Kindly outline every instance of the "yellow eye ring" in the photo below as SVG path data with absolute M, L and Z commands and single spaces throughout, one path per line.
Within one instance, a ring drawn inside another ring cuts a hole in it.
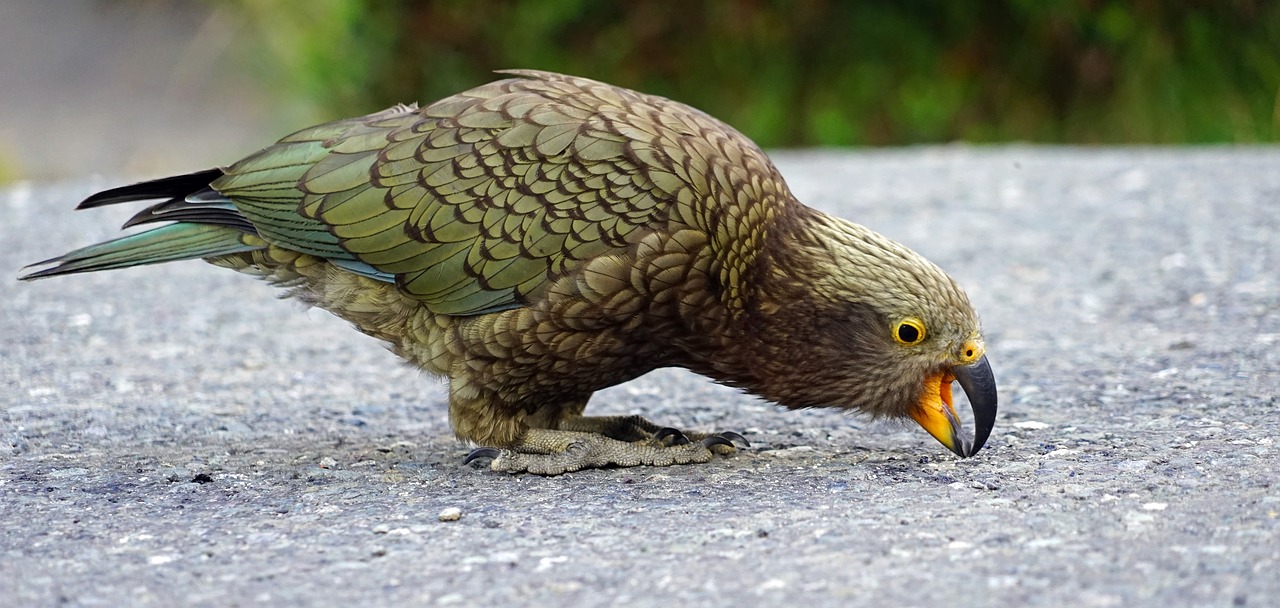
M 893 326 L 892 335 L 895 341 L 902 345 L 911 346 L 918 344 L 924 340 L 926 336 L 926 331 L 924 323 L 919 319 L 913 317 L 909 317 L 900 321 Z

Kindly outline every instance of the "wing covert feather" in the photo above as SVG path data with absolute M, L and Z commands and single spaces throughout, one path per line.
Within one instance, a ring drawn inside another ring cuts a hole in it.
M 395 278 L 397 287 L 438 314 L 471 315 L 519 306 L 539 298 L 554 277 L 577 270 L 596 257 L 625 254 L 647 229 L 660 229 L 667 221 L 711 232 L 721 222 L 716 200 L 732 201 L 747 181 L 724 162 L 751 161 L 774 177 L 777 173 L 755 146 L 723 124 L 683 105 L 584 79 L 537 72 L 511 72 L 518 77 L 491 83 L 420 108 L 402 106 L 361 118 L 339 121 L 302 130 L 230 167 L 212 186 L 235 202 L 268 241 L 306 253 L 363 264 Z M 770 179 L 765 190 L 782 188 L 780 178 Z M 756 201 L 770 192 L 745 192 Z

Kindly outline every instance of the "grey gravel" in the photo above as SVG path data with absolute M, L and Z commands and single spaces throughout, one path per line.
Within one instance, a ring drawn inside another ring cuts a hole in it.
M 868 152 L 787 152 L 774 155 L 801 200 L 876 228 L 927 255 L 961 280 L 982 314 L 1002 396 L 1002 413 L 986 451 L 960 461 L 917 428 L 826 411 L 788 412 L 684 372 L 665 369 L 597 396 L 595 413 L 637 412 L 667 424 L 742 431 L 754 447 L 703 466 L 585 471 L 553 478 L 503 475 L 460 463 L 466 452 L 447 429 L 444 389 L 322 311 L 305 311 L 249 278 L 194 262 L 21 284 L 0 280 L 3 397 L 0 432 L 0 605 L 24 605 L 816 605 L 1280 606 L 1280 498 L 1276 444 L 1280 379 L 1280 148 L 1142 149 L 932 147 Z M 111 235 L 128 211 L 71 212 L 79 197 L 119 182 L 98 179 L 45 185 L 18 184 L 0 193 L 1 268 L 11 269 Z M 441 523 L 451 508 L 463 516 Z

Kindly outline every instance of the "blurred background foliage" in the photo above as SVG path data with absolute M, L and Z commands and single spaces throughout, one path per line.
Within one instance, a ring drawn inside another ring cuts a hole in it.
M 1165 143 L 1273 142 L 1280 138 L 1280 2 L 1265 0 L 1004 0 L 970 1 L 883 0 L 780 0 L 609 2 L 597 0 L 418 1 L 404 0 L 313 0 L 303 3 L 268 0 L 229 0 L 230 9 L 249 34 L 238 49 L 294 112 L 320 120 L 365 113 L 402 101 L 428 102 L 495 78 L 491 70 L 520 67 L 573 73 L 669 97 L 694 105 L 736 126 L 766 147 L 824 145 L 890 145 L 928 142 Z

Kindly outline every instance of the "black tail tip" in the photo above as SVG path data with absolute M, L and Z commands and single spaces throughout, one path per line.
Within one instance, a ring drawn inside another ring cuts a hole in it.
M 167 198 L 182 197 L 204 188 L 225 173 L 221 169 L 215 168 L 202 171 L 152 180 L 105 190 L 89 196 L 78 204 L 76 209 L 84 209 L 126 202 Z

